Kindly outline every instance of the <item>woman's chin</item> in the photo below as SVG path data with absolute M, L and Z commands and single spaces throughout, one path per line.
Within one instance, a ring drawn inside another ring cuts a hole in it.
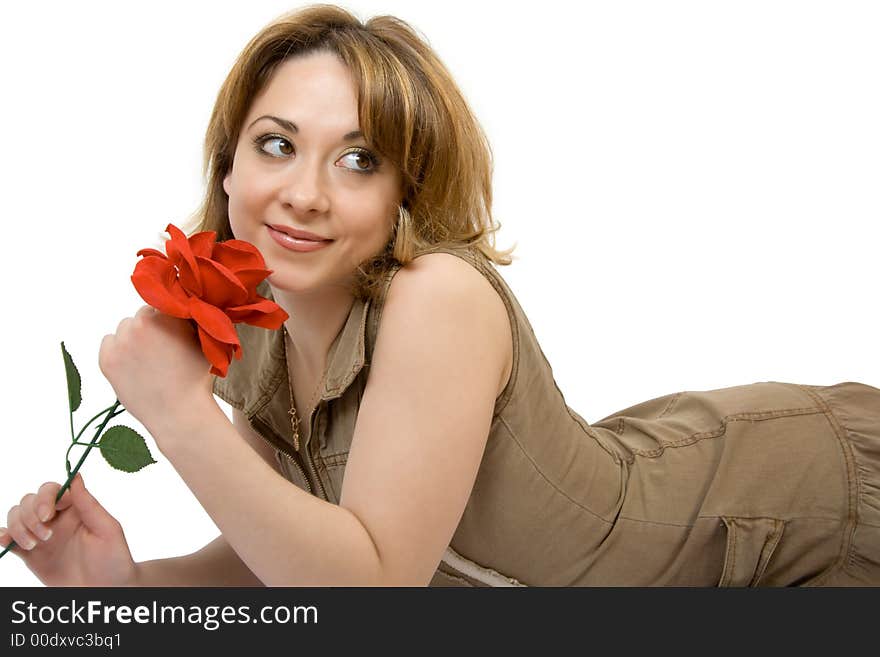
M 289 272 L 282 272 L 275 270 L 266 279 L 273 289 L 292 294 L 307 294 L 315 291 L 321 286 L 320 282 L 310 277 L 306 278 L 302 276 L 295 277 Z M 273 268 L 267 264 L 268 270 Z
M 279 273 L 278 269 L 274 269 L 272 274 L 269 275 L 266 279 L 273 288 L 293 292 L 300 292 L 304 290 L 303 281 L 301 278 L 297 281 L 288 274 Z M 268 263 L 267 264 L 267 269 L 273 269 Z

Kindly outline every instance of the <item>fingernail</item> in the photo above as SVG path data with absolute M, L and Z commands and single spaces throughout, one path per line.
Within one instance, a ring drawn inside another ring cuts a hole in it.
M 28 538 L 29 539 L 25 539 L 24 543 L 20 546 L 24 548 L 24 549 L 29 550 L 33 549 L 36 545 L 36 544 L 33 540 Z
M 39 509 L 39 516 L 40 520 L 44 522 L 48 520 L 50 515 L 50 508 L 43 504 Z
M 53 533 L 51 529 L 41 529 L 40 532 L 40 536 L 41 540 L 46 541 L 47 541 L 51 538 L 52 534 Z

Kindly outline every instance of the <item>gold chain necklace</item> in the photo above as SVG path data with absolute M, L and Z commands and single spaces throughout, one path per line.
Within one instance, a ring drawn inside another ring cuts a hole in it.
M 290 409 L 288 412 L 291 418 L 291 425 L 293 433 L 293 440 L 295 451 L 299 452 L 299 445 L 300 437 L 299 433 L 300 419 L 296 410 L 291 378 L 291 369 L 287 352 L 287 346 L 288 333 L 284 324 L 282 324 L 284 357 L 287 368 L 290 397 Z M 318 384 L 314 394 L 308 404 L 309 408 L 307 410 L 310 414 L 312 405 L 322 387 L 326 376 L 326 371 Z

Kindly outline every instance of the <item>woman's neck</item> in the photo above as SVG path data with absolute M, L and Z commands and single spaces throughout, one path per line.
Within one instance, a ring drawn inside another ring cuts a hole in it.
M 344 326 L 355 300 L 350 293 L 342 289 L 335 291 L 325 291 L 319 294 L 306 294 L 294 293 L 272 287 L 272 292 L 275 302 L 287 312 L 289 317 L 284 323 L 293 343 L 288 353 L 294 369 L 303 370 L 306 376 L 322 377 L 324 373 L 330 348 L 337 336 Z

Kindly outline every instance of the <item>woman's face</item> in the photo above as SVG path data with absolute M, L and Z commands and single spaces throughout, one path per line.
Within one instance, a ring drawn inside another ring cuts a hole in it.
M 399 171 L 362 139 L 348 134 L 359 130 L 356 90 L 347 68 L 333 53 L 312 53 L 282 62 L 266 86 L 254 100 L 246 118 L 235 151 L 233 167 L 222 183 L 229 198 L 229 220 L 234 237 L 253 243 L 262 253 L 268 269 L 274 270 L 268 280 L 273 287 L 296 292 L 315 290 L 326 285 L 350 283 L 357 266 L 383 249 L 389 239 L 401 198 Z M 305 251 L 290 250 L 279 244 L 270 224 L 305 231 L 332 240 L 317 250 Z M 264 116 L 279 118 L 284 125 Z

